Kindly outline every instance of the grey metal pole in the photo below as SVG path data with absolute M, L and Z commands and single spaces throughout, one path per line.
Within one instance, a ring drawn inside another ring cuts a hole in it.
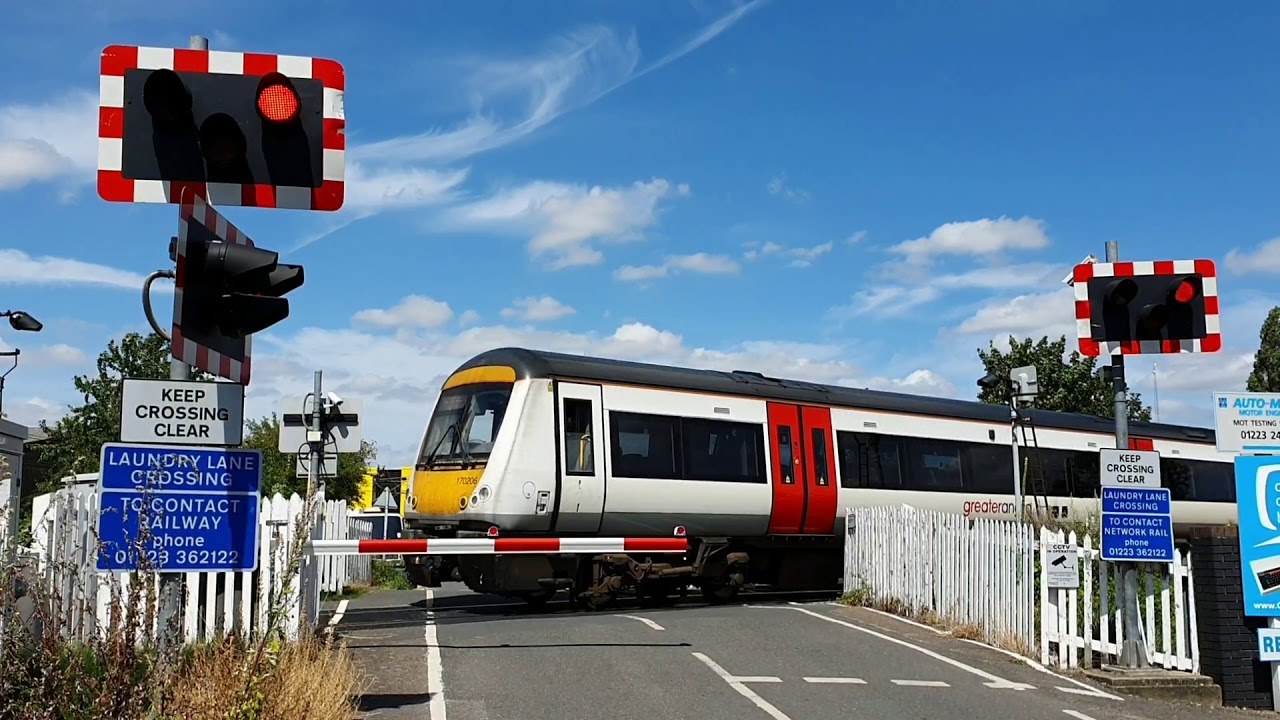
M 1117 590 L 1121 604 L 1124 638 L 1119 659 L 1123 665 L 1130 668 L 1144 668 L 1149 666 L 1145 645 L 1141 638 L 1138 602 L 1138 581 L 1135 563 L 1125 562 L 1120 564 L 1122 581 Z M 1127 386 L 1124 373 L 1125 367 L 1123 354 L 1111 355 L 1112 380 L 1114 400 L 1116 449 L 1123 450 L 1129 447 Z M 1111 263 L 1119 262 L 1118 241 L 1106 241 L 1106 262 Z M 1104 593 L 1107 588 L 1100 588 Z
M 162 652 L 170 647 L 171 643 L 177 641 L 169 633 L 181 611 L 181 593 L 183 581 L 182 575 L 177 573 L 161 573 L 159 577 L 159 597 L 158 618 L 160 643 Z M 170 359 L 170 380 L 189 380 L 191 375 L 190 368 L 187 364 L 176 359 Z M 202 36 L 190 36 L 188 48 L 198 50 L 209 50 L 209 40 Z
M 1023 482 L 1017 433 L 1018 420 L 1017 415 L 1017 402 L 1016 389 L 1011 385 L 1010 407 L 1011 411 L 1011 450 L 1013 469 L 1015 504 L 1015 510 L 1017 521 L 1022 522 L 1024 518 Z
M 308 474 L 307 496 L 308 500 L 312 497 L 318 483 L 320 465 L 323 459 L 324 447 L 323 437 L 322 376 L 322 371 L 317 370 L 314 375 L 312 415 L 312 431 L 320 434 L 320 441 L 309 442 L 310 460 Z

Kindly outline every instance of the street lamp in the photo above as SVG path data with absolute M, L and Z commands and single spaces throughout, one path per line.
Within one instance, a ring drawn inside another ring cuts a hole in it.
M 0 317 L 8 317 L 10 326 L 15 330 L 20 331 L 39 332 L 43 329 L 43 324 L 29 314 L 23 311 L 8 311 L 0 314 Z

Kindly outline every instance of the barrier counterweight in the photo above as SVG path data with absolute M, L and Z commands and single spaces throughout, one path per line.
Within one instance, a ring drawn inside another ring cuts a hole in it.
M 688 551 L 688 543 L 685 537 L 663 538 L 447 538 L 425 539 L 317 539 L 310 542 L 312 553 L 319 555 L 387 555 L 410 554 L 459 555 L 562 553 L 647 553 L 678 554 Z

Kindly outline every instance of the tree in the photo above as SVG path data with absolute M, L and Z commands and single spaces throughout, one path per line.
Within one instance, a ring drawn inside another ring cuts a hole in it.
M 279 493 L 286 496 L 296 492 L 299 496 L 305 495 L 307 481 L 305 477 L 296 477 L 296 455 L 279 452 L 280 418 L 273 412 L 270 416 L 257 420 L 247 420 L 243 447 L 247 449 L 259 449 L 263 456 L 263 495 Z M 339 453 L 336 477 L 322 478 L 326 499 L 352 500 L 357 496 L 360 481 L 369 461 L 376 457 L 376 445 L 366 440 L 362 440 L 360 453 Z
M 1247 380 L 1247 392 L 1280 392 L 1280 307 L 1274 307 L 1269 313 L 1262 325 L 1259 333 L 1260 344 L 1254 360 L 1254 367 Z
M 77 473 L 96 472 L 99 465 L 102 445 L 120 439 L 122 386 L 124 378 L 165 379 L 170 377 L 170 342 L 154 332 L 145 336 L 132 331 L 118 341 L 113 339 L 97 359 L 97 375 L 75 376 L 74 385 L 84 398 L 84 404 L 71 408 L 69 413 L 52 426 L 42 420 L 39 428 L 48 434 L 48 440 L 39 444 L 37 461 L 49 468 L 50 473 L 40 484 L 39 491 L 48 492 L 57 488 L 61 478 Z M 211 381 L 212 376 L 192 367 L 191 379 Z
M 1034 365 L 1037 369 L 1038 391 L 1034 406 L 1043 409 L 1114 417 L 1114 395 L 1110 384 L 1095 374 L 1097 358 L 1083 356 L 1077 350 L 1066 356 L 1066 335 L 1051 343 L 1046 335 L 1037 342 L 1029 338 L 1019 341 L 1010 335 L 1010 351 L 1000 351 L 991 342 L 988 349 L 977 351 L 986 371 L 1004 379 L 1009 378 L 1012 368 Z M 982 388 L 978 395 L 979 402 L 1008 405 L 1011 389 L 1007 381 L 994 388 Z M 1147 421 L 1151 419 L 1150 409 L 1143 407 L 1139 394 L 1131 392 L 1128 399 L 1128 419 Z

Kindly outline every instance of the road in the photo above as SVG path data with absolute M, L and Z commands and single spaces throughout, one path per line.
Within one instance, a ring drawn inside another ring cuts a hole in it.
M 695 718 L 699 720 L 853 720 L 963 718 L 1035 720 L 1212 720 L 1255 716 L 1238 710 L 1200 708 L 1112 695 L 1077 680 L 1053 674 L 994 649 L 939 634 L 869 610 L 820 601 L 748 596 L 733 605 L 711 606 L 698 602 L 653 609 L 630 604 L 609 612 L 575 612 L 562 603 L 537 614 L 516 603 L 472 594 L 450 583 L 444 589 L 376 592 L 348 602 L 333 626 L 370 679 L 362 703 L 362 717 L 384 720 L 523 720 Z

